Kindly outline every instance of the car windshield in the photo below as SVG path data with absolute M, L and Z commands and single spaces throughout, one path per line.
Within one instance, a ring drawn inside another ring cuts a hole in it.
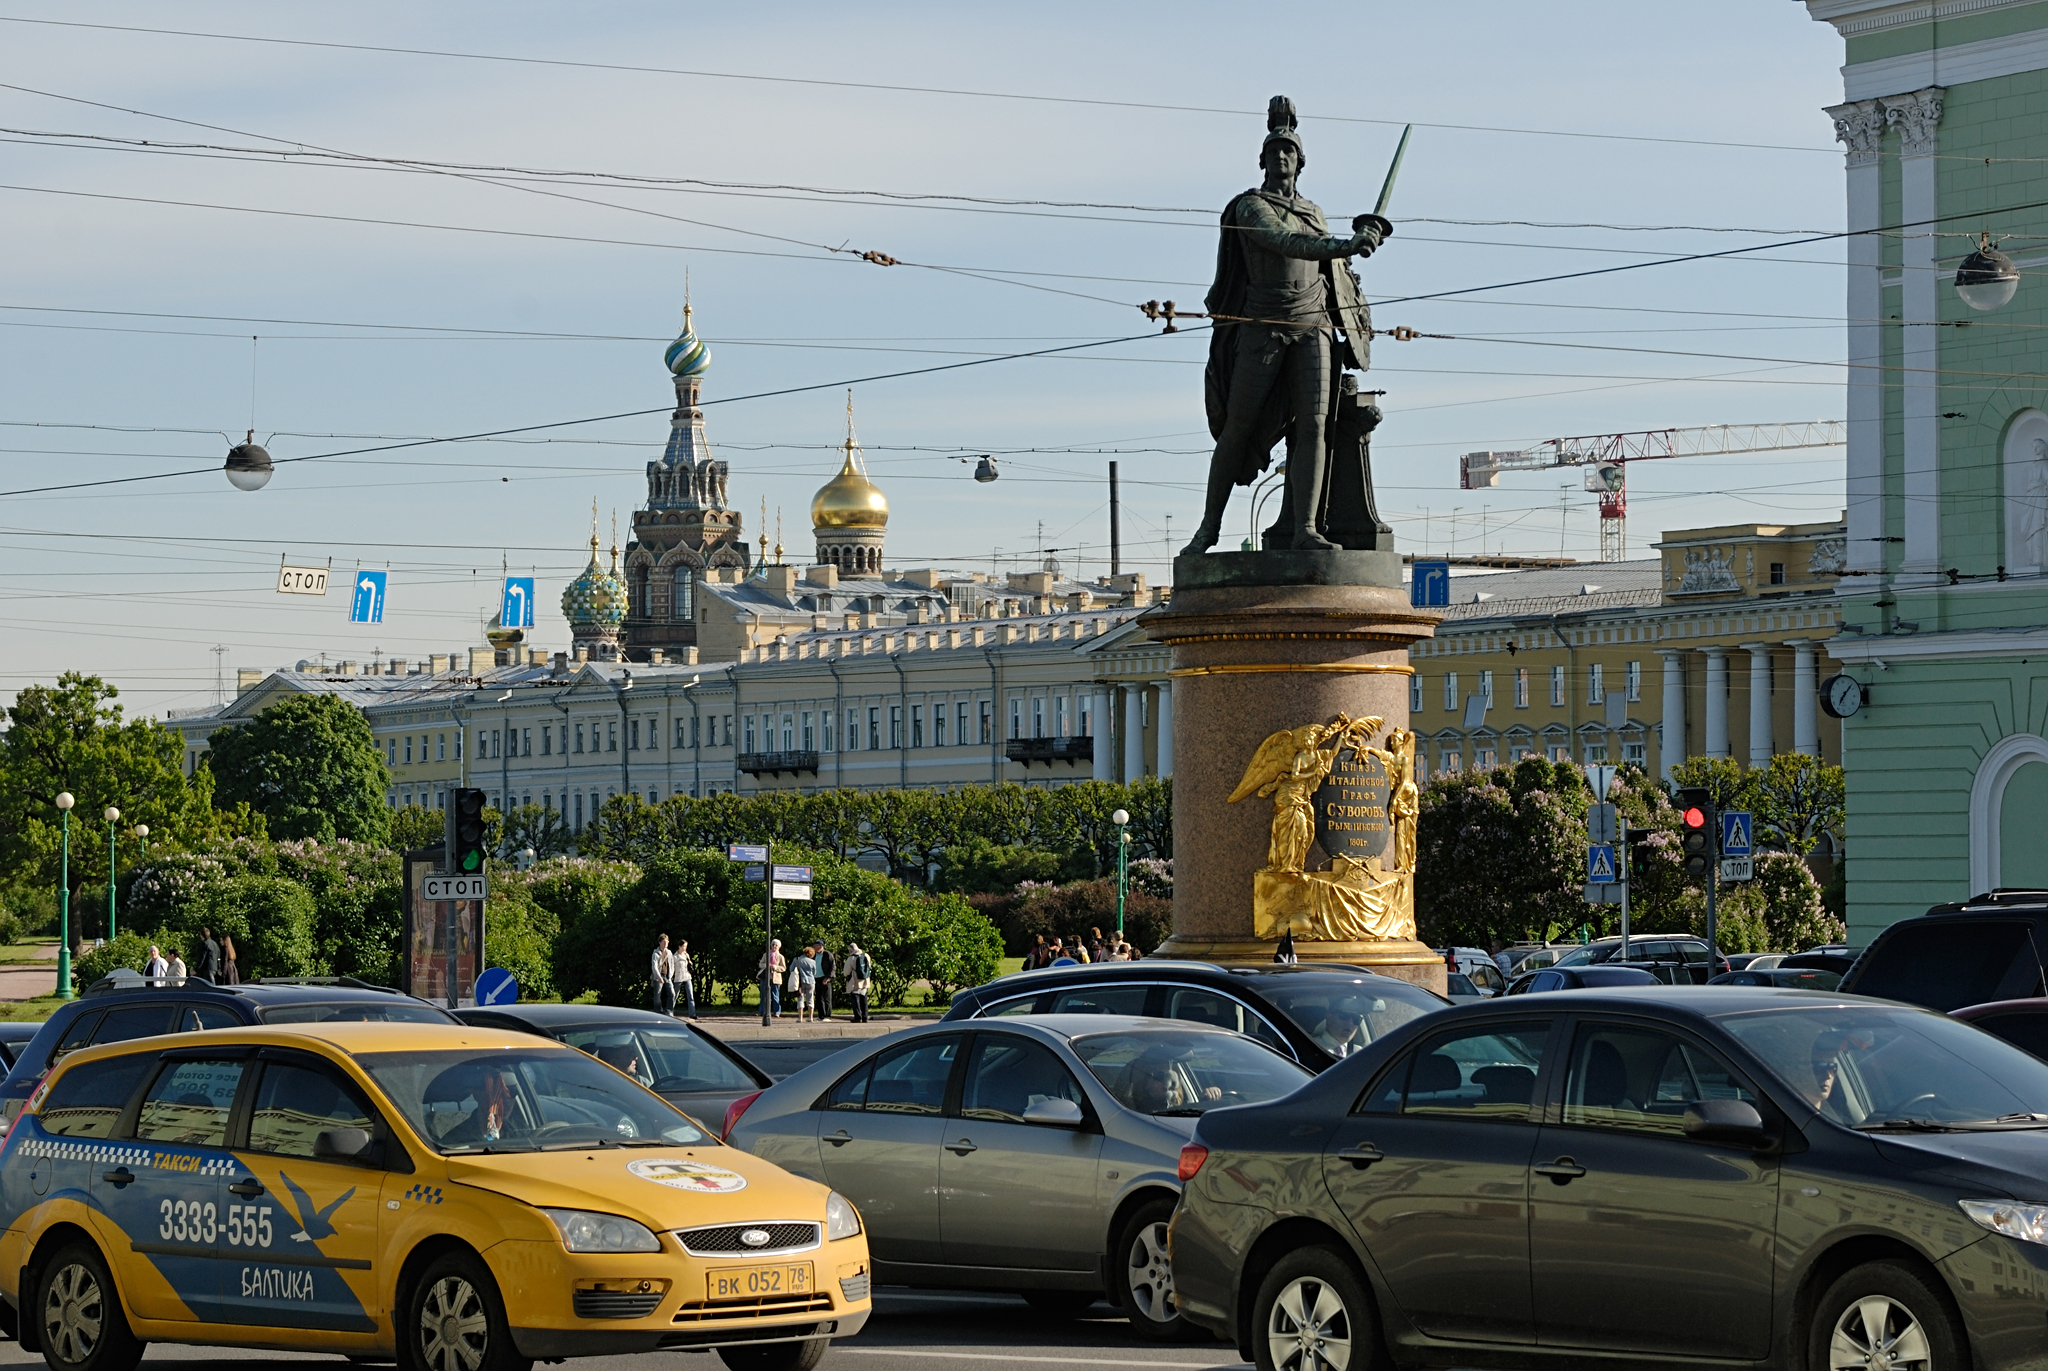
M 340 1022 L 388 1022 L 446 1024 L 453 1021 L 448 1014 L 430 1004 L 405 998 L 393 997 L 388 1000 L 382 998 L 334 1002 L 294 1003 L 266 1006 L 261 1011 L 262 1022 L 269 1025 Z
M 627 1025 L 586 1025 L 553 1028 L 550 1035 L 603 1061 L 659 1093 L 750 1091 L 758 1087 L 754 1079 L 699 1037 L 682 1027 Z
M 1928 1012 L 1877 1006 L 1829 1005 L 1746 1012 L 1724 1016 L 1718 1021 L 1827 1118 L 1850 1127 L 1931 1126 L 2011 1121 L 2035 1114 L 2048 1123 L 2048 1064 L 1970 1025 Z
M 1411 1020 L 1444 1007 L 1447 1002 L 1420 988 L 1388 977 L 1326 975 L 1266 977 L 1257 986 L 1258 991 L 1325 1051 L 1341 1058 Z
M 355 1058 L 422 1138 L 443 1153 L 517 1152 L 613 1146 L 714 1145 L 714 1140 L 672 1106 L 580 1051 L 544 1048 L 535 1050 L 394 1052 L 363 1054 Z
M 1228 1033 L 1154 1030 L 1091 1035 L 1071 1041 L 1071 1048 L 1119 1104 L 1137 1113 L 1164 1116 L 1190 1116 L 1226 1106 L 1263 1102 L 1290 1093 L 1313 1076 L 1311 1072 L 1250 1039 Z
M 1481 994 L 1468 977 L 1458 973 L 1448 973 L 1446 977 L 1447 985 L 1447 993 L 1453 996 L 1476 997 Z

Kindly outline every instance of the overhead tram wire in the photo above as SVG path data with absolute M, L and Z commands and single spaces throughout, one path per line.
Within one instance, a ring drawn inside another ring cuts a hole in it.
M 1251 117 L 1265 113 L 1257 110 L 895 84 L 584 61 L 264 36 L 0 15 L 0 22 L 78 29 L 183 37 L 208 40 L 538 66 L 899 93 L 1122 109 Z M 1303 117 L 1313 121 L 1397 127 L 1409 122 L 1419 127 L 1458 131 L 1790 152 L 1835 155 L 1834 148 L 1603 133 L 1428 122 L 1409 119 L 1324 115 Z

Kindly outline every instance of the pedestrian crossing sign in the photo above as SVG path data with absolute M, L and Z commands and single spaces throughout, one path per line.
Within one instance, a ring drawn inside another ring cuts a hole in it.
M 1587 883 L 1592 884 L 1613 884 L 1617 879 L 1616 850 L 1613 844 L 1594 844 L 1588 846 L 1588 870 Z

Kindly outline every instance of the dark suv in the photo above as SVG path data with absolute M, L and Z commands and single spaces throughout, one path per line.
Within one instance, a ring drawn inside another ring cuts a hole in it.
M 1552 965 L 1559 967 L 1589 966 L 1613 963 L 1641 967 L 1668 985 L 1700 984 L 1729 969 L 1725 956 L 1710 961 L 1709 948 L 1703 939 L 1686 935 L 1637 935 L 1630 937 L 1626 958 L 1622 956 L 1622 943 L 1618 937 L 1600 939 L 1562 953 Z
M 2048 993 L 2043 967 L 2048 955 L 2048 890 L 1997 889 L 1961 902 L 1933 906 L 1925 916 L 1900 920 L 1881 931 L 1850 968 L 1838 988 L 1843 992 L 1902 1001 L 1946 1012 L 1974 1004 L 2035 997 Z
M 46 1069 L 64 1055 L 79 1048 L 171 1033 L 265 1024 L 270 1026 L 337 1021 L 388 1021 L 449 1024 L 458 1021 L 437 1006 L 393 990 L 346 978 L 279 979 L 223 987 L 191 978 L 146 979 L 133 972 L 116 972 L 88 986 L 79 998 L 61 1006 L 20 1052 L 0 1089 L 0 1120 L 11 1124 Z

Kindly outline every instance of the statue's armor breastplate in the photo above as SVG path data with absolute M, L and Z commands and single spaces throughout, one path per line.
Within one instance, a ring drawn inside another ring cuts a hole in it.
M 1255 319 L 1330 323 L 1327 284 L 1319 261 L 1282 255 L 1248 239 L 1244 256 L 1247 281 L 1246 312 Z M 1281 215 L 1292 231 L 1305 235 L 1322 236 L 1321 211 L 1311 202 L 1297 198 L 1291 203 L 1306 212 L 1284 211 Z

